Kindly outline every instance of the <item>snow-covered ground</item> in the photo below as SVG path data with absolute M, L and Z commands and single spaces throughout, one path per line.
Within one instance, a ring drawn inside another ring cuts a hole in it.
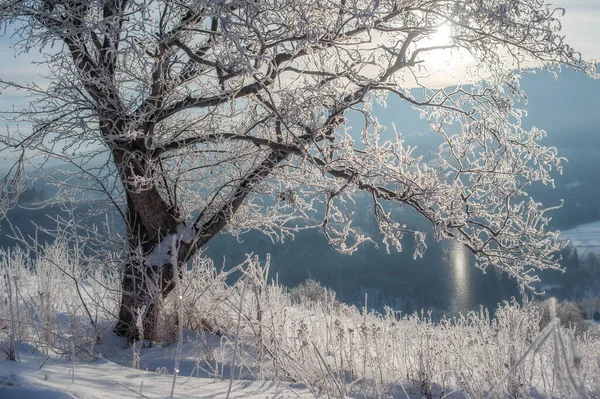
M 139 363 L 140 369 L 131 368 L 132 350 L 116 337 L 110 345 L 104 345 L 107 350 L 107 357 L 85 362 L 79 361 L 73 363 L 69 360 L 46 356 L 30 345 L 21 344 L 18 348 L 20 362 L 5 360 L 0 361 L 0 398 L 5 399 L 122 398 L 169 398 L 173 389 L 173 398 L 226 398 L 230 390 L 229 397 L 255 399 L 314 398 L 313 394 L 301 384 L 287 384 L 275 381 L 250 379 L 236 379 L 229 390 L 230 365 L 221 365 L 225 370 L 225 378 L 208 377 L 207 365 L 199 361 L 197 350 L 201 345 L 199 340 L 191 338 L 196 334 L 188 331 L 183 350 L 183 357 L 180 364 L 180 372 L 173 386 L 173 373 L 176 345 L 142 349 Z M 220 341 L 213 336 L 210 339 L 214 345 Z
M 580 225 L 572 229 L 561 232 L 560 237 L 563 239 L 570 241 L 570 245 L 576 248 L 579 255 L 584 256 L 591 252 L 600 254 L 600 221 Z

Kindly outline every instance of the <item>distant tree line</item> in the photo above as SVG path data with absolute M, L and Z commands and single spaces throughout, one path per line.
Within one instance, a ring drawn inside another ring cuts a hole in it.
M 45 191 L 43 188 L 38 188 L 33 184 L 28 186 L 26 190 L 22 192 L 19 196 L 19 201 L 18 199 L 19 204 L 26 204 L 40 202 L 48 198 Z

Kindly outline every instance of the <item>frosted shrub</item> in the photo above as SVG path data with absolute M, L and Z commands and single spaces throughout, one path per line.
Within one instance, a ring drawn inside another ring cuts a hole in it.
M 585 322 L 582 309 L 576 304 L 572 302 L 566 301 L 556 305 L 556 314 L 559 319 L 563 327 L 573 329 L 576 335 L 580 335 L 587 331 L 587 325 Z M 543 314 L 540 320 L 540 328 L 544 328 L 550 322 L 549 307 L 549 300 L 540 303 L 536 303 L 531 306 L 538 306 L 543 313 Z
M 324 287 L 317 281 L 312 279 L 309 279 L 290 290 L 290 300 L 295 304 L 311 302 L 314 303 L 320 303 L 324 304 L 335 299 L 335 292 L 331 289 Z
M 119 274 L 107 268 L 100 268 L 85 260 L 64 241 L 58 239 L 52 244 L 41 248 L 33 259 L 27 251 L 17 248 L 0 251 L 0 267 L 4 276 L 11 276 L 14 307 L 17 313 L 14 320 L 18 327 L 19 338 L 37 347 L 45 353 L 53 352 L 68 355 L 72 354 L 71 344 L 75 343 L 76 351 L 87 356 L 92 354 L 94 345 L 101 339 L 107 323 L 112 323 L 119 294 L 115 287 L 118 287 Z M 3 324 L 8 320 L 6 310 L 0 305 L 0 311 Z M 2 286 L 4 298 L 8 296 L 8 284 Z
M 21 339 L 24 335 L 23 325 L 19 320 L 20 309 L 19 308 L 19 297 L 21 294 L 21 283 L 26 280 L 30 273 L 31 263 L 29 262 L 28 253 L 19 247 L 14 249 L 0 250 L 0 272 L 3 278 L 3 284 L 2 300 L 0 303 L 0 325 L 2 330 L 10 331 L 7 341 L 2 349 L 10 360 L 16 360 L 18 356 L 16 349 L 16 341 Z
M 13 294 L 17 297 L 21 294 L 21 285 L 26 282 L 31 275 L 32 265 L 27 251 L 19 247 L 14 248 L 0 249 L 0 270 L 4 281 L 3 302 L 0 306 L 8 306 L 8 298 L 9 294 L 8 289 L 8 280 L 12 280 L 12 286 Z
M 232 308 L 238 295 L 234 295 L 233 287 L 228 287 L 226 281 L 229 275 L 237 270 L 237 267 L 227 272 L 223 271 L 218 272 L 211 259 L 198 256 L 193 259 L 191 267 L 183 272 L 181 280 L 184 302 L 185 316 L 184 327 L 196 330 L 206 330 L 220 334 L 222 330 L 232 329 L 234 325 L 235 313 Z
M 190 267 L 180 273 L 184 306 L 183 328 L 199 331 L 208 331 L 219 334 L 233 327 L 235 318 L 235 313 L 230 305 L 234 301 L 232 297 L 232 287 L 228 287 L 225 282 L 228 276 L 238 269 L 227 272 L 223 271 L 218 272 L 211 260 L 200 255 L 193 258 Z M 161 302 L 159 314 L 157 333 L 154 339 L 159 342 L 172 342 L 176 337 L 178 318 L 176 308 L 176 293 L 174 291 Z
M 541 312 L 535 307 L 522 307 L 514 300 L 510 302 L 503 302 L 496 311 L 495 317 L 491 321 L 490 329 L 493 334 L 484 344 L 485 350 L 482 354 L 489 356 L 481 359 L 484 364 L 491 364 L 486 374 L 488 385 L 485 390 L 496 388 L 500 392 L 509 397 L 525 397 L 532 386 L 532 382 L 535 357 L 528 357 L 523 366 L 512 370 L 540 331 L 540 324 Z M 511 373 L 503 385 L 498 386 L 502 379 L 507 373 Z M 540 359 L 544 358 L 540 352 Z

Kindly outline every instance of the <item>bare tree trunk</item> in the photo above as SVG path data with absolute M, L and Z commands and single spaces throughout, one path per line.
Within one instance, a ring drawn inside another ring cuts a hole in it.
M 173 280 L 172 266 L 168 264 L 161 266 L 150 266 L 138 261 L 130 260 L 126 266 L 122 282 L 122 296 L 119 314 L 119 319 L 115 329 L 118 335 L 125 337 L 132 342 L 139 339 L 142 335 L 145 339 L 153 340 L 158 317 L 159 302 L 171 292 L 174 287 Z M 141 324 L 137 321 L 141 319 Z
M 147 257 L 161 242 L 167 234 L 177 233 L 178 216 L 177 212 L 166 204 L 155 187 L 143 191 L 127 193 L 129 257 L 126 261 L 122 283 L 122 295 L 118 322 L 115 329 L 118 335 L 125 337 L 131 342 L 140 339 L 142 334 L 145 340 L 154 338 L 160 300 L 167 296 L 174 289 L 173 278 L 173 267 L 170 260 L 163 264 L 150 264 Z

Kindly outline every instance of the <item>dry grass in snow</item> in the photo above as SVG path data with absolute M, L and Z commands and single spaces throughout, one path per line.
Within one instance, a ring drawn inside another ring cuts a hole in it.
M 561 327 L 552 303 L 548 308 L 504 302 L 492 316 L 485 309 L 435 323 L 427 314 L 402 315 L 390 309 L 383 315 L 337 303 L 334 293 L 315 285 L 291 292 L 267 279 L 269 259 L 262 264 L 252 256 L 233 270 L 242 274 L 234 285 L 225 284 L 230 272 L 217 272 L 210 259 L 197 257 L 180 282 L 182 302 L 174 294 L 161 304 L 159 335 L 154 342 L 139 342 L 130 346 L 112 333 L 119 296 L 119 273 L 77 255 L 62 242 L 47 247 L 34 261 L 20 249 L 0 252 L 0 267 L 4 276 L 0 306 L 0 331 L 4 355 L 17 361 L 3 360 L 0 369 L 0 397 L 213 397 L 263 397 L 444 398 L 545 398 L 598 397 L 600 341 L 596 335 L 578 329 Z M 181 336 L 177 324 L 180 308 L 182 317 Z

